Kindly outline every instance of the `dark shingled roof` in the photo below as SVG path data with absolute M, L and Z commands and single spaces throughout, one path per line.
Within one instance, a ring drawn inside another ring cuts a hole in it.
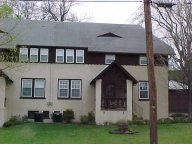
M 27 45 L 48 46 L 75 47 L 88 48 L 88 51 L 96 52 L 106 52 L 117 53 L 115 52 L 124 53 L 139 53 L 146 54 L 146 45 L 145 32 L 144 28 L 139 25 L 119 24 L 113 24 L 93 23 L 59 22 L 43 21 L 21 20 L 23 21 L 17 20 L 1 20 L 0 24 L 0 28 L 4 31 L 9 31 L 15 34 L 15 41 L 12 43 L 15 45 Z M 166 54 L 164 55 L 175 54 L 172 48 L 158 38 L 154 37 L 154 53 L 159 54 Z

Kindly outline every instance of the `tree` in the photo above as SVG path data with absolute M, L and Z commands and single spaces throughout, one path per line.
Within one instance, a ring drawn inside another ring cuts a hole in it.
M 21 19 L 41 20 L 56 21 L 73 21 L 71 22 L 77 21 L 81 21 L 87 19 L 89 18 L 84 17 L 83 19 L 77 18 L 75 14 L 71 12 L 72 7 L 73 7 L 77 4 L 79 4 L 73 0 L 38 0 L 34 1 L 16 0 L 8 0 L 6 1 L 10 4 L 8 5 L 13 8 L 13 16 L 18 18 Z
M 172 59 L 173 65 L 176 69 L 180 71 L 180 77 L 177 77 L 180 82 L 185 84 L 189 87 L 188 88 L 187 92 L 189 96 L 189 117 L 192 118 L 192 5 L 191 0 L 174 0 L 168 1 L 160 1 L 152 2 L 152 19 L 157 30 L 158 27 L 158 31 L 164 38 L 164 40 L 174 48 L 176 55 L 172 56 Z M 163 3 L 165 4 L 169 4 L 168 8 L 166 5 L 159 5 Z

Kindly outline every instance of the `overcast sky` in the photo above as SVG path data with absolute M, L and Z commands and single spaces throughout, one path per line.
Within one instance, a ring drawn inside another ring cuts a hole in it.
M 73 7 L 73 10 L 78 17 L 83 18 L 85 15 L 85 17 L 89 17 L 90 19 L 86 21 L 92 22 L 103 23 L 112 23 L 127 24 L 131 22 L 130 20 L 132 15 L 134 15 L 135 11 L 144 4 L 141 2 L 105 2 L 97 3 L 99 2 L 93 2 L 89 3 L 87 2 L 85 3 L 80 3 L 80 4 Z

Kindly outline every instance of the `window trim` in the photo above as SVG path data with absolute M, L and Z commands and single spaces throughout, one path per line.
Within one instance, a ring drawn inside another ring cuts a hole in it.
M 68 99 L 70 95 L 68 94 L 70 94 L 69 90 L 70 92 L 70 80 L 64 79 L 59 79 L 58 82 L 58 98 L 64 99 Z M 67 93 L 67 97 L 61 96 L 60 93 L 60 81 L 63 81 L 61 80 L 68 81 L 68 88 Z
M 37 48 L 31 48 L 29 49 L 30 53 L 30 59 L 29 57 L 30 61 L 30 62 L 34 63 L 39 61 L 39 49 Z M 31 54 L 33 53 L 32 52 L 33 49 L 35 53 L 38 53 L 36 54 L 34 55 L 36 56 L 37 56 L 37 58 L 34 62 L 32 59 L 32 55 L 33 55 L 35 54 Z
M 139 96 L 139 101 L 148 101 L 149 99 L 149 82 L 147 81 L 140 81 L 138 82 Z M 147 98 L 141 98 L 140 95 L 140 87 L 141 83 L 147 83 Z
M 19 48 L 19 61 L 22 62 L 27 62 L 29 59 L 29 49 L 26 47 L 22 48 Z M 26 57 L 27 55 L 27 60 L 21 60 L 21 55 L 25 55 L 23 54 L 21 54 L 21 49 L 24 50 L 24 49 L 27 50 Z
M 75 62 L 74 58 L 75 58 L 74 54 L 75 56 L 75 50 L 73 49 L 66 49 L 66 58 L 65 56 L 66 61 L 65 59 L 66 63 L 74 63 Z M 73 61 L 72 62 L 68 62 L 67 58 L 68 56 L 72 56 L 73 57 Z M 69 55 L 68 52 L 69 51 L 73 51 L 73 55 Z
M 49 60 L 49 49 L 47 48 L 39 48 L 40 50 L 40 55 L 39 53 L 40 57 L 39 62 L 43 63 L 47 63 Z M 42 55 L 46 55 L 47 56 L 47 60 L 46 61 L 42 61 Z M 42 54 L 42 52 L 43 50 L 47 50 L 47 53 L 46 51 L 47 54 Z
M 64 49 L 60 49 L 56 49 L 56 50 L 55 54 L 56 52 L 55 58 L 55 62 L 58 63 L 64 63 L 65 59 L 65 50 Z M 57 59 L 58 55 L 58 51 L 60 50 L 61 51 L 62 50 L 63 54 L 62 52 L 63 55 L 61 56 L 63 56 L 63 60 L 62 61 L 58 61 Z
M 84 59 L 85 55 L 85 51 L 82 49 L 76 49 L 75 53 L 76 51 L 76 63 L 84 63 L 85 59 L 84 61 L 85 57 Z M 82 57 L 83 59 L 83 61 L 82 62 L 78 62 L 77 58 L 79 57 Z M 78 55 L 78 53 L 77 55 L 78 51 L 82 51 L 83 53 L 83 55 Z
M 57 92 L 58 90 L 57 94 L 58 92 L 57 99 L 59 99 L 64 100 L 62 99 L 67 100 L 81 100 L 82 98 L 82 79 L 58 79 L 58 88 Z M 69 86 L 68 93 L 69 91 L 68 96 L 67 98 L 59 96 L 59 81 L 62 80 L 68 80 L 69 82 Z M 71 89 L 72 83 L 71 85 L 72 82 L 70 81 L 73 81 L 76 80 L 80 81 L 80 97 L 72 97 L 71 95 L 72 91 L 71 93 Z
M 139 65 L 141 65 L 146 66 L 147 64 L 147 56 L 142 55 L 140 56 L 139 57 Z M 146 58 L 146 63 L 145 63 L 140 62 L 144 59 L 141 58 Z
M 105 64 L 110 64 L 114 61 L 117 60 L 116 59 L 116 55 L 114 54 L 105 54 Z M 111 63 L 109 63 L 107 61 L 109 58 L 106 57 L 114 57 L 114 60 L 113 59 L 110 60 L 113 60 Z
M 44 78 L 21 78 L 21 88 L 20 95 L 20 99 L 45 99 L 45 91 L 46 85 L 46 79 Z M 44 94 L 43 96 L 35 96 L 35 80 L 38 80 L 36 79 L 40 79 L 44 80 L 44 90 L 43 94 Z M 32 82 L 32 87 L 31 92 L 32 90 L 31 94 L 33 95 L 29 96 L 24 96 L 22 95 L 23 91 L 23 80 L 25 80 L 26 79 L 33 81 Z
M 82 90 L 81 85 L 81 81 L 79 80 L 71 80 L 70 83 L 70 87 L 71 85 L 70 89 L 71 93 L 70 94 L 71 99 L 77 99 L 81 98 L 81 92 Z M 74 88 L 72 88 L 72 81 L 80 81 L 80 86 L 78 87 L 81 87 L 77 90 L 80 90 L 80 94 L 79 97 L 73 97 L 72 94 L 72 90 L 76 89 Z

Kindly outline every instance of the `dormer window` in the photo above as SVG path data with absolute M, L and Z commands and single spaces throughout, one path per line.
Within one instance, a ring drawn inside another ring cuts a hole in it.
M 116 58 L 114 54 L 106 54 L 105 57 L 105 64 L 111 64 L 115 59 Z
M 63 63 L 64 61 L 64 49 L 56 49 L 56 62 L 59 63 Z
M 147 65 L 147 57 L 145 56 L 140 56 L 139 59 L 139 64 L 142 65 Z
M 25 62 L 28 61 L 28 48 L 20 48 L 20 53 L 19 58 L 21 62 Z
M 76 63 L 84 63 L 84 50 L 76 50 Z
M 38 48 L 30 48 L 30 62 L 38 62 Z
M 48 62 L 48 49 L 42 48 L 40 50 L 40 62 Z
M 74 50 L 72 49 L 66 49 L 66 63 L 74 63 Z

